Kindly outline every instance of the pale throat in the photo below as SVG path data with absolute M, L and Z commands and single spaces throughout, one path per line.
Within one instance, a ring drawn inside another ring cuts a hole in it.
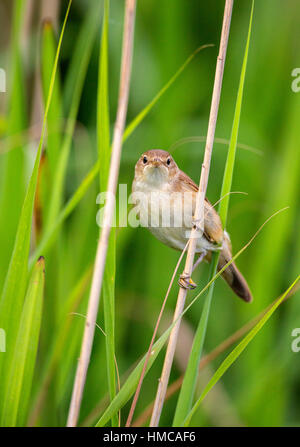
M 144 186 L 149 188 L 149 190 L 164 190 L 166 191 L 169 187 L 169 174 L 168 169 L 162 166 L 163 167 L 156 167 L 148 166 L 150 167 L 144 169 L 143 174 L 143 180 Z

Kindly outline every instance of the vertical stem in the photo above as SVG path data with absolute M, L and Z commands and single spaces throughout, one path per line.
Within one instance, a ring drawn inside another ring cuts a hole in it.
M 209 120 L 206 144 L 200 179 L 199 190 L 197 194 L 196 207 L 194 218 L 195 223 L 191 233 L 184 271 L 187 276 L 191 275 L 193 264 L 195 251 L 198 238 L 202 236 L 204 223 L 204 203 L 207 187 L 215 131 L 221 92 L 224 68 L 230 26 L 233 4 L 233 0 L 226 0 L 224 13 L 219 52 L 217 59 L 215 77 Z M 173 321 L 178 319 L 171 332 L 164 363 L 161 377 L 159 383 L 150 424 L 150 426 L 158 426 L 172 366 L 181 320 L 180 316 L 183 311 L 187 293 L 186 289 L 181 288 L 179 291 Z
M 111 160 L 108 183 L 108 198 L 104 208 L 104 214 L 103 225 L 97 249 L 87 315 L 84 332 L 80 356 L 77 368 L 67 423 L 68 426 L 76 426 L 78 419 L 90 356 L 93 342 L 96 321 L 98 310 L 104 270 L 112 219 L 113 215 L 115 202 L 114 198 L 116 193 L 120 162 L 123 136 L 127 111 L 132 59 L 136 0 L 126 0 L 123 41 L 121 70 L 118 107 L 113 139 Z
M 179 258 L 174 271 L 166 294 L 159 314 L 155 327 L 149 347 L 146 356 L 141 375 L 135 393 L 126 424 L 126 427 L 131 427 L 132 420 L 141 388 L 142 384 L 146 371 L 149 360 L 151 355 L 152 349 L 158 329 L 168 297 L 180 264 L 183 257 L 187 248 L 188 243 L 187 243 Z

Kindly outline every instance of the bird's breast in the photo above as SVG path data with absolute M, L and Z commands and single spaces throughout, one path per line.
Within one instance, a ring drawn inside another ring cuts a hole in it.
M 151 233 L 159 240 L 166 245 L 178 250 L 183 250 L 190 236 L 190 232 L 193 225 L 193 215 L 194 193 L 182 193 L 169 191 L 168 188 L 157 190 L 154 189 L 150 190 L 143 184 L 136 182 L 133 186 L 133 191 L 135 195 L 134 202 L 138 208 L 138 212 L 141 225 L 148 228 Z M 211 250 L 215 248 L 205 237 L 200 237 L 196 249 L 198 253 L 206 250 Z

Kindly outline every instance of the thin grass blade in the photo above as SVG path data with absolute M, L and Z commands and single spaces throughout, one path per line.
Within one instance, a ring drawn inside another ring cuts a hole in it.
M 95 3 L 93 2 L 90 7 L 90 10 L 85 23 L 81 30 L 76 43 L 74 53 L 77 56 L 73 58 L 79 65 L 71 65 L 71 77 L 72 93 L 70 107 L 67 120 L 65 134 L 60 151 L 60 155 L 55 168 L 53 183 L 53 188 L 51 192 L 49 207 L 49 211 L 45 230 L 46 232 L 54 225 L 61 206 L 63 202 L 63 192 L 68 160 L 70 152 L 73 135 L 85 77 L 90 59 L 93 44 L 99 21 L 101 2 Z M 76 75 L 74 78 L 74 71 L 75 70 Z
M 49 160 L 50 167 L 52 174 L 54 173 L 58 158 L 61 146 L 61 127 L 63 115 L 62 108 L 62 99 L 59 72 L 57 72 L 55 82 L 53 87 L 52 100 L 49 109 L 47 123 L 47 156 Z M 41 63 L 42 85 L 43 95 L 45 103 L 46 103 L 48 93 L 51 79 L 51 75 L 55 58 L 57 45 L 52 24 L 50 21 L 45 21 L 43 25 L 42 33 L 41 52 Z
M 132 396 L 135 390 L 139 380 L 143 367 L 144 363 L 146 359 L 146 354 L 140 361 L 134 370 L 130 375 L 124 384 L 119 392 L 110 404 L 101 417 L 97 423 L 96 426 L 100 427 L 105 425 L 128 401 Z M 157 341 L 154 345 L 152 351 L 147 367 L 146 374 L 153 364 L 164 345 L 169 335 L 171 328 L 169 328 Z
M 76 85 L 78 82 L 78 72 L 79 68 L 83 62 L 83 59 L 90 59 L 90 53 L 92 49 L 92 45 L 94 44 L 100 24 L 101 12 L 103 8 L 103 2 L 98 0 L 90 0 L 88 10 L 81 27 L 80 30 L 77 41 L 75 43 L 74 50 L 66 76 L 63 94 L 63 99 L 65 116 L 69 115 L 72 105 L 74 93 L 76 89 Z
M 98 84 L 97 113 L 98 158 L 100 167 L 100 191 L 106 191 L 107 187 L 111 154 L 109 127 L 108 73 L 108 42 L 109 20 L 109 10 L 110 4 L 109 0 L 104 0 L 104 11 L 99 61 Z M 105 336 L 106 350 L 108 385 L 110 398 L 112 401 L 116 394 L 115 353 L 115 252 L 116 248 L 115 239 L 115 228 L 113 227 L 110 234 L 108 249 L 103 281 L 103 287 L 102 294 L 103 298 L 105 329 L 106 337 Z M 112 426 L 118 426 L 118 419 L 115 414 L 112 418 Z
M 262 328 L 295 285 L 296 285 L 300 278 L 300 274 L 286 291 L 275 303 L 265 315 L 261 319 L 256 325 L 246 336 L 231 353 L 227 356 L 211 379 L 194 405 L 192 409 L 188 414 L 184 422 L 184 426 L 188 426 L 193 416 L 199 407 L 200 404 L 208 393 L 221 378 L 229 368 L 246 348 L 248 344 L 252 341 L 257 334 Z
M 44 364 L 42 371 L 39 375 L 36 394 L 33 400 L 32 408 L 27 425 L 34 426 L 43 406 L 46 397 L 49 392 L 49 387 L 59 364 L 63 366 L 62 360 L 68 346 L 71 342 L 71 338 L 75 335 L 71 332 L 73 318 L 72 314 L 77 311 L 87 289 L 92 275 L 92 264 L 82 275 L 72 290 L 67 300 L 61 313 L 62 317 L 52 341 L 48 356 Z
M 224 228 L 226 228 L 227 216 L 229 204 L 230 194 L 234 169 L 236 152 L 238 141 L 238 136 L 240 119 L 242 107 L 243 94 L 244 88 L 247 64 L 251 33 L 254 7 L 254 0 L 253 0 L 251 9 L 249 25 L 247 39 L 242 66 L 236 103 L 232 128 L 226 163 L 221 192 L 222 201 L 220 202 L 219 209 L 219 214 Z
M 8 373 L 9 381 L 9 385 L 6 389 L 3 401 L 3 410 L 1 424 L 3 426 L 10 426 L 23 425 L 26 417 L 36 358 L 40 329 L 44 288 L 44 259 L 40 258 L 35 267 L 29 284 L 27 294 L 25 300 L 13 355 L 11 365 Z
M 0 244 L 1 248 L 0 267 L 0 288 L 2 288 L 13 247 L 14 239 L 22 206 L 25 185 L 24 176 L 24 154 L 19 135 L 26 127 L 25 85 L 24 76 L 24 67 L 22 61 L 20 45 L 25 3 L 23 0 L 18 0 L 14 2 L 13 15 L 13 19 L 11 41 L 11 58 L 9 94 L 9 106 L 7 128 L 6 135 L 8 140 L 7 145 L 11 150 L 2 156 L 1 164 L 3 164 L 3 173 L 0 179 L 0 208 L 3 213 L 0 220 Z M 14 185 L 13 189 L 10 185 Z

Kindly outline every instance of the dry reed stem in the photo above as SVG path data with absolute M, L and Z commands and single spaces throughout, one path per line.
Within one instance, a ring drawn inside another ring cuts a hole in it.
M 135 19 L 136 0 L 126 0 L 124 26 L 121 71 L 118 106 L 113 139 L 108 185 L 109 194 L 104 209 L 104 216 L 102 230 L 98 244 L 95 262 L 91 289 L 80 356 L 77 368 L 68 418 L 67 426 L 76 426 L 78 419 L 90 356 L 92 347 L 98 310 L 104 270 L 112 219 L 114 210 L 114 202 L 113 198 L 116 192 L 122 148 L 122 141 L 126 118 L 128 102 L 133 48 L 134 25 Z
M 152 349 L 158 329 L 163 313 L 168 297 L 180 264 L 187 248 L 189 241 L 188 241 L 179 258 L 176 265 L 170 282 L 159 314 L 153 333 L 151 341 L 148 349 L 143 367 L 141 374 L 135 394 L 131 406 L 126 424 L 126 427 L 130 427 L 136 406 L 137 402 L 140 392 L 142 384 L 146 371 L 149 360 L 151 355 Z
M 206 144 L 200 179 L 199 188 L 197 195 L 194 219 L 195 224 L 191 232 L 190 241 L 187 253 L 184 274 L 188 277 L 190 277 L 192 270 L 197 240 L 203 234 L 204 212 L 204 203 L 207 187 L 215 131 L 221 92 L 224 68 L 233 4 L 233 0 L 226 0 L 223 21 L 220 43 L 219 53 L 217 58 L 215 78 L 209 120 Z M 173 319 L 176 323 L 171 332 L 168 345 L 161 377 L 159 383 L 150 424 L 151 427 L 158 426 L 161 413 L 167 388 L 175 351 L 181 319 L 180 316 L 183 312 L 187 291 L 186 289 L 180 288 L 178 295 L 177 303 Z

